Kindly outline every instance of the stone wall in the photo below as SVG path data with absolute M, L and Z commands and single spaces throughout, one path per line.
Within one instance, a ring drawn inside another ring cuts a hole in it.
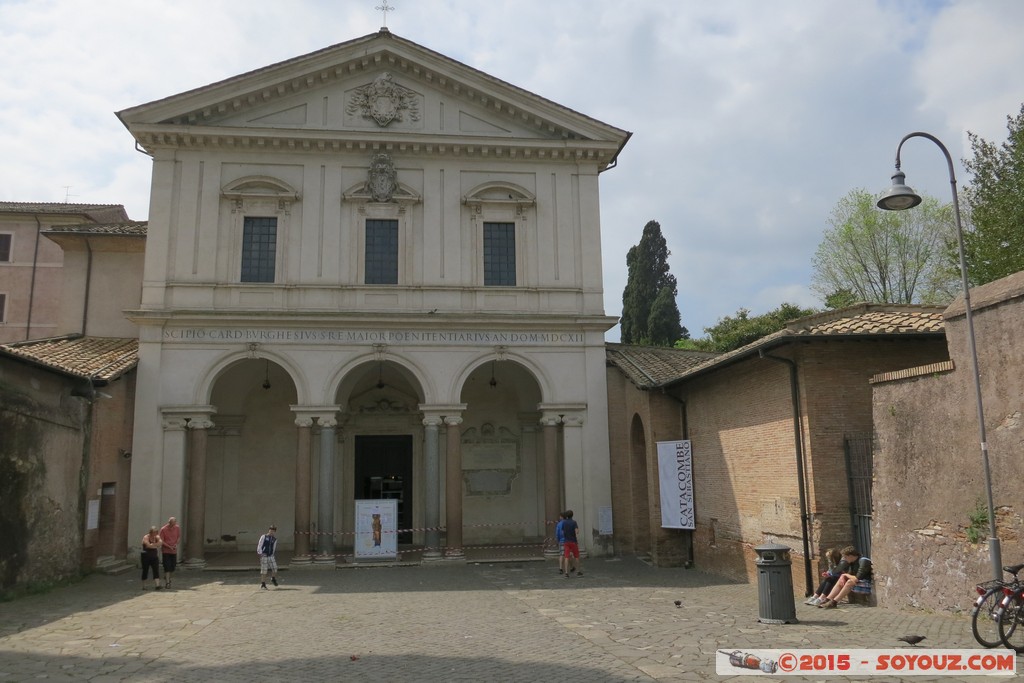
M 79 570 L 82 541 L 84 502 L 81 496 L 83 476 L 83 449 L 87 436 L 87 402 L 70 396 L 73 383 L 71 379 L 4 360 L 0 366 L 0 532 L 0 592 L 30 582 L 55 580 L 73 575 Z
M 873 539 L 879 601 L 888 604 L 954 611 L 967 610 L 974 598 L 973 585 L 993 577 L 986 538 L 989 524 L 974 513 L 987 505 L 966 321 L 962 299 L 946 310 L 946 329 L 953 369 L 931 368 L 879 377 L 873 384 L 873 414 L 876 436 Z M 1024 331 L 1024 272 L 971 290 L 997 525 L 1004 565 L 1020 562 L 1024 553 L 1020 483 L 1024 472 Z

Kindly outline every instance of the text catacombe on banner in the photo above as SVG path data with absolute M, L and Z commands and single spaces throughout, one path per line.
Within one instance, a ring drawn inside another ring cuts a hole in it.
M 695 520 L 691 442 L 688 440 L 657 442 L 662 523 L 662 528 L 695 529 Z

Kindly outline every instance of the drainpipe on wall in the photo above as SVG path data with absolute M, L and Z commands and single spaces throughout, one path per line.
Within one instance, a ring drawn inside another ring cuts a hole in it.
M 783 363 L 789 366 L 792 401 L 797 474 L 798 479 L 800 514 L 806 590 L 806 595 L 812 595 L 814 591 L 813 575 L 810 556 L 807 502 L 805 492 L 805 482 L 802 425 L 797 367 L 796 363 L 790 359 L 766 354 L 763 350 L 759 350 L 759 357 Z
M 90 241 L 86 237 L 85 242 L 87 249 L 87 262 L 86 281 L 84 291 L 84 299 L 81 332 L 82 336 L 86 336 L 87 330 L 88 313 L 90 294 L 91 276 L 93 257 Z
M 31 339 L 31 328 L 34 299 L 34 293 L 38 263 L 38 254 L 41 231 L 41 224 L 38 215 L 34 215 L 35 222 L 37 223 L 37 229 L 35 237 L 34 252 L 31 276 L 27 318 L 25 340 Z

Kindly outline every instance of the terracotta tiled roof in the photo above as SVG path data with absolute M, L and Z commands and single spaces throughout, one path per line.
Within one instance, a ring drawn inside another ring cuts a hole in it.
M 117 204 L 93 204 L 49 202 L 14 202 L 0 201 L 0 213 L 39 213 L 62 214 L 78 214 L 96 210 L 111 209 L 115 210 L 119 209 L 124 210 L 123 205 Z
M 136 366 L 138 359 L 138 341 L 133 339 L 73 336 L 67 336 L 0 345 L 0 354 L 16 357 L 69 375 L 100 380 L 112 380 Z
M 637 386 L 643 388 L 657 386 L 674 379 L 689 369 L 702 364 L 719 354 L 665 347 L 654 347 L 606 343 L 606 352 L 607 362 L 617 367 Z
M 723 366 L 772 347 L 800 338 L 840 338 L 910 336 L 944 336 L 943 308 L 935 306 L 907 305 L 893 305 L 861 303 L 852 306 L 816 314 L 792 321 L 785 328 L 735 350 L 720 355 L 684 372 L 661 384 L 667 384 Z
M 943 308 L 931 306 L 885 306 L 864 303 L 842 309 L 822 313 L 800 319 L 791 324 L 786 328 L 798 334 L 819 335 L 840 335 L 863 334 L 876 335 L 943 331 Z
M 148 221 L 124 221 L 115 223 L 93 224 L 85 224 L 62 226 L 56 226 L 43 230 L 44 234 L 79 234 L 102 235 L 143 236 L 147 236 Z

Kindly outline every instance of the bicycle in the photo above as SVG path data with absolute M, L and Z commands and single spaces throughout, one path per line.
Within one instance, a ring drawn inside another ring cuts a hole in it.
M 1004 644 L 1000 632 L 1000 617 L 1002 613 L 1002 603 L 1008 597 L 1003 591 L 1008 588 L 1015 592 L 1020 584 L 1020 579 L 1016 576 L 1024 567 L 1024 563 L 1016 565 L 1003 567 L 1003 571 L 1013 576 L 1010 581 L 994 580 L 978 584 L 976 588 L 978 596 L 972 609 L 972 631 L 975 639 L 978 643 L 987 648 L 994 648 Z
M 1000 639 L 1002 644 L 1019 654 L 1024 653 L 1024 583 L 1017 581 L 1003 588 L 1004 597 L 997 608 L 998 616 L 997 622 Z

